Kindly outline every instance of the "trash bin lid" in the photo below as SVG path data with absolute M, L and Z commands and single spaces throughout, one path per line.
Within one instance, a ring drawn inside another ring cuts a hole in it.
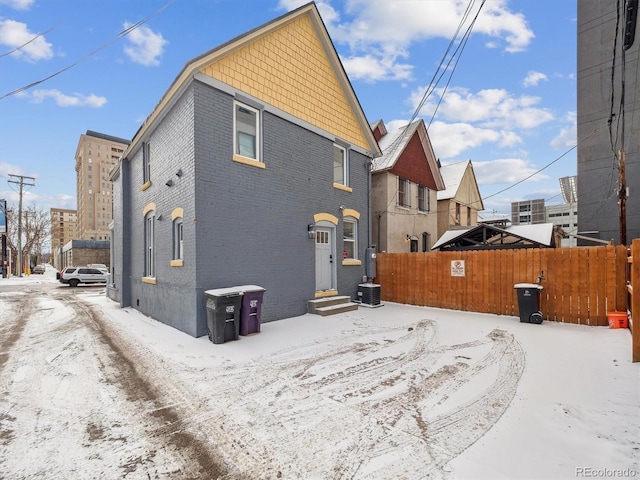
M 514 288 L 519 288 L 538 289 L 543 289 L 543 286 L 538 284 L 528 283 L 520 283 L 514 285 Z
M 233 287 L 238 289 L 241 293 L 248 292 L 257 292 L 266 291 L 266 289 L 262 287 L 255 285 L 243 285 L 239 286 Z
M 205 295 L 217 297 L 226 296 L 239 295 L 243 295 L 243 290 L 236 286 L 232 287 L 228 287 L 224 288 L 212 289 L 205 291 Z

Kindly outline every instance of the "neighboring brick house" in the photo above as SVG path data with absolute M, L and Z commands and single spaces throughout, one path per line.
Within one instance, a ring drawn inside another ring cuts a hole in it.
M 309 299 L 340 294 L 355 297 L 365 271 L 364 255 L 369 243 L 368 186 L 371 160 L 381 153 L 314 3 L 308 4 L 234 39 L 188 62 L 137 133 L 111 177 L 114 183 L 114 221 L 112 225 L 113 284 L 108 287 L 108 297 L 196 337 L 208 333 L 205 290 L 249 284 L 266 288 L 262 308 L 262 322 L 305 314 Z
M 447 188 L 437 193 L 438 229 L 438 239 L 449 230 L 460 228 L 467 228 L 478 224 L 478 212 L 484 210 L 484 205 L 480 194 L 471 160 L 467 160 L 441 166 L 440 171 Z
M 379 120 L 370 126 L 384 155 L 375 159 L 372 174 L 372 241 L 380 252 L 426 252 L 437 239 L 437 192 L 445 188 L 439 169 L 439 165 L 432 148 L 424 121 L 419 120 L 388 133 L 383 121 Z

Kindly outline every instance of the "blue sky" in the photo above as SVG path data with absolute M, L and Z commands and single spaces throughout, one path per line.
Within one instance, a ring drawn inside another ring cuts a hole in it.
M 429 126 L 429 135 L 436 155 L 443 164 L 472 159 L 487 213 L 510 215 L 510 202 L 544 197 L 548 204 L 562 203 L 558 179 L 576 174 L 576 64 L 576 0 L 459 0 L 329 0 L 316 3 L 369 122 L 383 119 L 389 130 L 408 122 L 417 113 Z M 89 129 L 130 140 L 187 61 L 307 2 L 295 0 L 0 0 L 0 198 L 17 203 L 16 186 L 7 182 L 9 173 L 36 177 L 35 186 L 26 191 L 24 202 L 39 207 L 76 208 L 74 157 L 79 137 Z M 464 48 L 447 50 L 467 8 L 469 12 L 458 39 L 480 10 Z M 123 37 L 120 32 L 142 20 L 142 24 Z

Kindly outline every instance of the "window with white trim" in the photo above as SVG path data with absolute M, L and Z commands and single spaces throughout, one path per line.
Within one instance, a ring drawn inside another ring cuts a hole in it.
M 333 167 L 334 177 L 333 182 L 339 184 L 348 186 L 348 162 L 347 149 L 341 146 L 334 144 Z
M 144 276 L 153 278 L 155 275 L 155 257 L 154 232 L 155 212 L 150 210 L 145 216 L 145 261 Z
M 345 219 L 343 222 L 343 259 L 351 259 L 355 260 L 358 259 L 357 244 L 357 221 L 354 219 Z
M 398 177 L 398 193 L 397 197 L 398 205 L 405 207 L 410 207 L 410 201 L 409 197 L 410 189 L 410 181 L 404 178 Z
M 150 155 L 151 157 L 151 150 L 149 141 L 143 144 L 143 183 L 147 183 L 151 180 L 150 176 L 151 160 Z
M 183 260 L 183 252 L 184 254 L 183 245 L 183 224 L 182 217 L 176 217 L 173 222 L 173 260 Z
M 430 207 L 429 200 L 429 190 L 426 186 L 420 185 L 418 187 L 418 210 L 421 212 L 428 212 Z
M 261 161 L 260 156 L 260 111 L 239 102 L 234 102 L 234 154 L 258 161 Z

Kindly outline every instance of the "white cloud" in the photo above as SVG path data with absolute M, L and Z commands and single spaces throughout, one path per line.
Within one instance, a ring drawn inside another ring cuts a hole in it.
M 35 103 L 42 103 L 46 98 L 53 98 L 57 105 L 61 107 L 81 107 L 86 106 L 94 108 L 98 108 L 107 103 L 107 98 L 94 95 L 96 94 L 84 95 L 76 93 L 72 95 L 67 95 L 55 89 L 50 90 L 36 90 L 31 93 L 30 98 Z
M 345 68 L 350 76 L 363 75 L 364 66 L 370 68 L 368 75 L 370 80 L 404 80 L 411 71 L 411 66 L 399 63 L 398 58 L 406 58 L 412 44 L 434 38 L 444 38 L 449 40 L 454 36 L 467 7 L 466 1 L 440 1 L 406 0 L 402 2 L 359 0 L 348 0 L 345 6 L 345 13 L 350 18 L 343 20 L 328 2 L 318 2 L 318 8 L 334 42 L 349 44 L 352 53 Z M 506 0 L 493 0 L 487 3 L 479 15 L 472 33 L 491 37 L 485 43 L 488 49 L 502 46 L 506 52 L 518 52 L 524 50 L 534 37 L 523 15 L 509 11 Z M 279 6 L 288 10 L 299 7 L 303 2 L 295 0 L 281 0 Z M 476 9 L 468 17 L 464 30 L 475 15 Z
M 440 158 L 449 158 L 456 157 L 467 149 L 474 148 L 486 143 L 496 142 L 501 139 L 501 134 L 495 130 L 480 128 L 474 126 L 467 123 L 445 123 L 436 121 L 432 123 L 429 129 L 429 137 L 433 147 L 436 156 Z
M 548 79 L 547 75 L 543 73 L 534 71 L 529 71 L 523 82 L 524 87 L 536 86 L 542 81 L 547 81 Z
M 446 92 L 438 108 L 437 113 L 439 118 L 457 122 L 475 122 L 484 127 L 501 128 L 509 130 L 519 129 L 531 129 L 554 119 L 552 113 L 546 109 L 534 107 L 540 102 L 540 97 L 524 96 L 515 96 L 503 89 L 485 89 L 474 94 L 465 88 L 451 87 Z M 431 117 L 435 109 L 438 101 L 437 97 L 443 94 L 443 89 L 436 89 L 431 97 L 425 104 L 421 110 L 421 114 Z M 409 100 L 414 110 L 418 106 L 423 96 L 425 88 L 421 88 L 412 93 Z
M 412 74 L 413 66 L 406 64 L 394 63 L 394 59 L 382 56 L 378 58 L 372 55 L 365 55 L 365 56 L 341 58 L 344 67 L 351 79 L 359 79 L 367 82 L 371 82 L 383 80 L 408 80 L 412 78 Z
M 35 2 L 35 0 L 0 0 L 0 5 L 5 5 L 16 10 L 28 10 Z
M 478 184 L 512 184 L 523 180 L 536 172 L 538 169 L 531 165 L 526 159 L 499 159 L 488 161 L 473 161 L 474 172 L 477 178 Z M 550 178 L 546 174 L 540 173 L 530 178 L 531 181 L 539 181 Z
M 134 62 L 146 66 L 156 66 L 160 64 L 159 58 L 164 52 L 164 46 L 169 43 L 160 33 L 156 33 L 146 26 L 140 26 L 130 32 L 126 37 L 127 41 L 124 51 L 129 58 Z M 129 28 L 133 25 L 125 21 L 124 28 Z
M 49 59 L 53 57 L 52 45 L 45 40 L 44 36 L 34 38 L 37 35 L 29 31 L 26 24 L 12 20 L 0 20 L 0 45 L 6 45 L 11 49 L 20 48 L 11 54 L 15 58 L 23 59 L 30 62 Z
M 557 149 L 565 149 L 573 147 L 577 144 L 577 112 L 569 112 L 567 115 L 566 120 L 569 124 L 569 126 L 562 128 L 557 136 L 552 139 L 550 143 L 550 147 Z

